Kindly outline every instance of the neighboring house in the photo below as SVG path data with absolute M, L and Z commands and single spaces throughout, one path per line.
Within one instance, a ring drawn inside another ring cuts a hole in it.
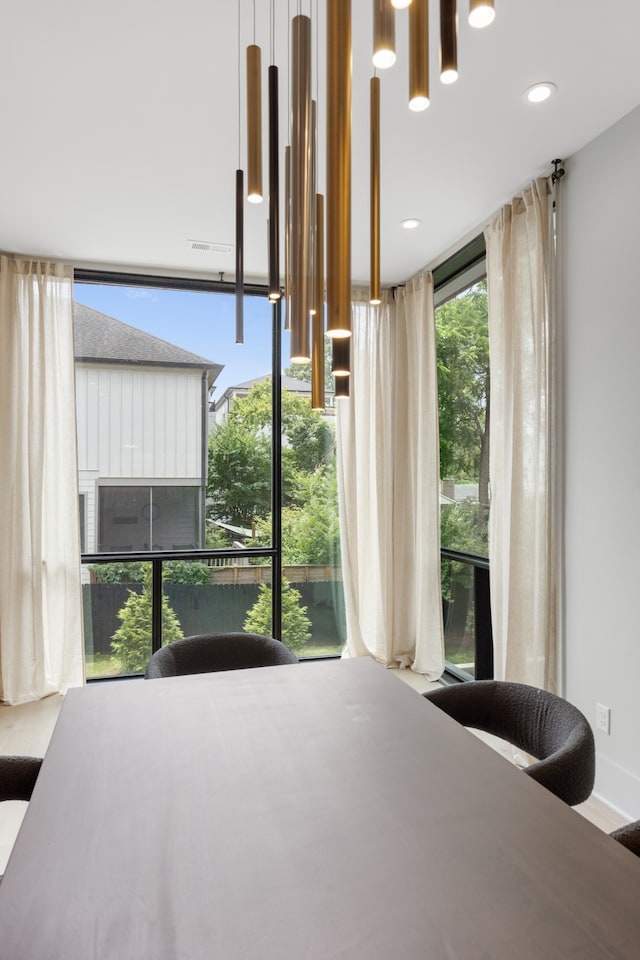
M 240 398 L 246 397 L 252 387 L 271 378 L 271 373 L 228 387 L 218 400 L 214 400 L 210 405 L 211 425 L 223 423 L 228 415 L 234 400 Z M 302 396 L 311 399 L 311 382 L 284 375 L 281 379 L 282 389 Z
M 83 553 L 193 548 L 204 545 L 204 502 L 207 474 L 208 395 L 223 366 L 211 361 L 80 304 L 74 303 L 74 328 L 80 508 Z

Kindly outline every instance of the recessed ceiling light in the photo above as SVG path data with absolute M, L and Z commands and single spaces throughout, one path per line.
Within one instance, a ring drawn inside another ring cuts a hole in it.
M 417 228 L 421 224 L 421 220 L 416 218 L 408 218 L 401 221 L 401 225 L 408 230 Z
M 534 84 L 525 91 L 523 98 L 526 102 L 535 103 L 539 103 L 548 99 L 557 92 L 557 88 L 555 84 L 549 81 L 545 81 Z

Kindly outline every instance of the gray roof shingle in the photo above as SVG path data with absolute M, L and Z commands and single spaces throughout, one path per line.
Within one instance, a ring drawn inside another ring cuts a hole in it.
M 74 302 L 73 307 L 74 331 L 74 350 L 76 360 L 95 362 L 128 363 L 170 366 L 206 368 L 209 372 L 209 383 L 214 382 L 224 366 L 197 355 L 84 305 Z

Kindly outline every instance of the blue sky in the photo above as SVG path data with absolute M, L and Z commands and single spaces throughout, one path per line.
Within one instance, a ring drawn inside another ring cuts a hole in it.
M 224 366 L 215 386 L 214 398 L 219 398 L 227 387 L 269 373 L 271 368 L 271 306 L 265 297 L 244 297 L 244 345 L 235 344 L 235 299 L 233 295 L 75 283 L 74 294 L 76 301 Z M 283 336 L 283 365 L 288 366 L 288 334 Z

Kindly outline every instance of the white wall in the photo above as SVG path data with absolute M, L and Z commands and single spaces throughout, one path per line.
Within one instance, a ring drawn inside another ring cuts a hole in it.
M 79 471 L 96 471 L 101 478 L 190 478 L 200 480 L 202 469 L 202 371 L 198 370 L 146 368 L 142 366 L 84 364 L 76 363 L 76 393 Z
M 597 701 L 611 708 L 611 736 L 596 730 L 597 768 L 595 792 L 632 818 L 640 818 L 640 111 L 639 107 L 566 161 L 567 174 L 561 185 L 561 252 L 564 268 L 562 295 L 565 330 L 564 355 L 564 429 L 566 697 L 580 707 L 594 725 Z

